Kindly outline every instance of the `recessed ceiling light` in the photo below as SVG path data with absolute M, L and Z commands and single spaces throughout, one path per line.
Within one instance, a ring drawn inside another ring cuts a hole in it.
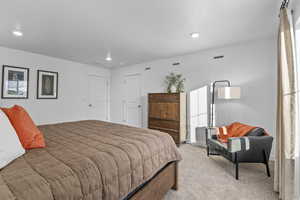
M 22 37 L 23 35 L 23 33 L 22 32 L 18 30 L 14 30 L 13 32 L 12 30 L 13 35 L 17 37 Z
M 106 57 L 106 59 L 104 60 L 108 61 L 112 61 L 112 58 L 110 57 Z
M 195 39 L 198 38 L 199 38 L 200 34 L 198 32 L 194 32 L 190 34 L 191 37 Z
M 107 61 L 112 61 L 112 59 L 110 53 L 108 53 L 106 58 L 104 59 Z

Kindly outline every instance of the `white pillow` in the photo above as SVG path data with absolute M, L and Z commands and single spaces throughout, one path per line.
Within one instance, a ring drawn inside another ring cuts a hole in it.
M 15 130 L 11 124 L 9 120 L 3 111 L 0 108 L 0 169 L 7 165 L 11 162 L 25 153 L 25 151 L 20 142 Z

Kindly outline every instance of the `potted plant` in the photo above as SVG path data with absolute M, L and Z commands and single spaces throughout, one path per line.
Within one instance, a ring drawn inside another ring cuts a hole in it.
M 167 92 L 170 93 L 175 93 L 175 92 L 179 93 L 184 91 L 184 86 L 185 78 L 182 77 L 182 74 L 176 74 L 172 72 L 170 74 L 166 76 L 166 78 L 165 82 L 167 86 Z

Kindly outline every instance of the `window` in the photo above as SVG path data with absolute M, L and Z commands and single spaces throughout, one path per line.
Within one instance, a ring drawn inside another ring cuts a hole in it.
M 198 89 L 194 90 L 190 92 L 190 115 L 189 119 L 190 135 L 190 141 L 191 143 L 195 143 L 197 139 L 196 138 L 196 128 L 199 127 L 207 127 L 208 123 L 208 116 L 207 97 L 208 88 L 209 87 L 205 86 Z

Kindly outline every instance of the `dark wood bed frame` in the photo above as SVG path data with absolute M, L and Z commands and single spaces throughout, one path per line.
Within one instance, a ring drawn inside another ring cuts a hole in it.
M 165 167 L 160 170 L 157 174 L 144 184 L 129 195 L 125 200 L 161 200 L 170 189 L 177 190 L 178 190 L 178 162 L 176 161 L 174 162 L 168 163 Z

